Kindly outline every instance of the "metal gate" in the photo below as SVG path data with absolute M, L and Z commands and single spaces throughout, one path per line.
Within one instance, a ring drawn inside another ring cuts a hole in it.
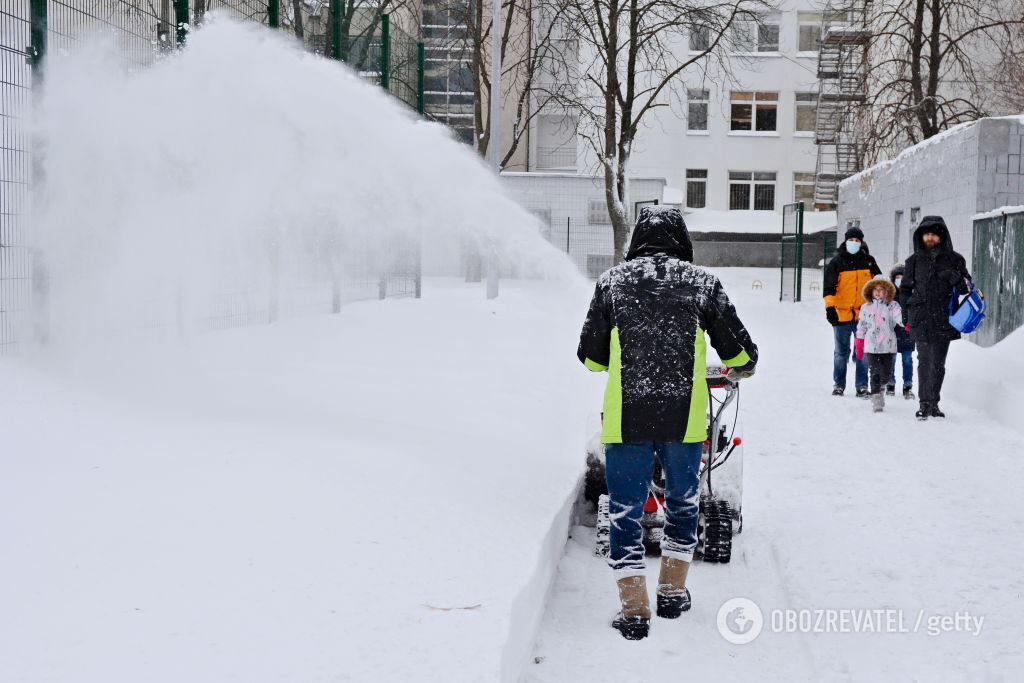
M 780 301 L 788 301 L 801 302 L 803 260 L 803 220 L 804 208 L 803 201 L 783 206 L 783 215 L 781 245 L 781 274 Z
M 1024 325 L 1024 211 L 974 220 L 973 273 L 974 280 L 984 293 L 987 300 L 989 309 L 985 323 L 968 337 L 981 346 L 991 346 Z

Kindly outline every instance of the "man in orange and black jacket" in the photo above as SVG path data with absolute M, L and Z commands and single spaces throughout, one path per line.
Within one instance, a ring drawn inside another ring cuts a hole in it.
M 864 242 L 864 233 L 857 227 L 851 227 L 846 231 L 843 242 L 839 247 L 836 254 L 826 267 L 823 292 L 827 319 L 834 329 L 834 344 L 833 395 L 840 396 L 844 393 L 847 381 L 847 365 L 851 357 L 851 338 L 855 333 L 861 305 L 863 301 L 861 292 L 864 285 L 881 271 Z M 855 383 L 857 396 L 863 398 L 869 397 L 867 369 L 863 360 L 855 360 L 856 366 Z

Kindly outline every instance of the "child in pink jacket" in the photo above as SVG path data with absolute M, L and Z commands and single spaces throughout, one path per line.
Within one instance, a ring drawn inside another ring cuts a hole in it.
M 882 278 L 875 278 L 866 283 L 861 294 L 866 302 L 860 309 L 860 316 L 856 331 L 855 352 L 859 360 L 866 357 L 869 372 L 871 401 L 874 412 L 882 412 L 884 405 L 884 391 L 893 370 L 897 344 L 896 328 L 903 326 L 901 306 L 895 301 L 896 289 L 892 283 Z

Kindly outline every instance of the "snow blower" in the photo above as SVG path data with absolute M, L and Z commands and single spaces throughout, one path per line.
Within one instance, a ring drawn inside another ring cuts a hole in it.
M 698 541 L 695 558 L 708 562 L 728 563 L 731 559 L 733 535 L 742 531 L 742 467 L 743 463 L 742 438 L 738 428 L 739 404 L 739 383 L 728 380 L 728 367 L 708 366 L 706 378 L 709 389 L 709 438 L 704 444 L 701 463 Z M 596 507 L 596 556 L 608 556 L 610 526 L 609 501 L 605 479 L 605 451 L 598 428 L 596 436 L 589 442 L 583 496 L 586 503 Z M 649 555 L 658 555 L 665 522 L 665 481 L 660 465 L 656 461 L 642 520 L 644 546 Z M 727 416 L 726 411 L 731 405 L 734 409 Z

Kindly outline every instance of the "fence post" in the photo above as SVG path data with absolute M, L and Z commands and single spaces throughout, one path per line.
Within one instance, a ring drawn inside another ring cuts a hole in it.
M 422 117 L 425 112 L 425 45 L 422 41 L 417 44 L 417 111 Z
M 280 28 L 280 0 L 268 0 L 268 24 L 270 28 Z
M 45 57 L 47 49 L 48 13 L 48 0 L 31 0 L 30 9 L 31 18 L 30 31 L 30 43 L 28 47 L 29 61 L 32 68 L 33 79 L 38 82 L 42 74 L 42 63 Z
M 390 90 L 390 69 L 391 65 L 390 52 L 390 16 L 387 14 L 381 14 L 381 39 L 380 70 L 381 74 L 380 81 L 380 85 L 386 90 Z
M 803 227 L 804 215 L 804 203 L 800 201 L 797 208 L 797 235 L 796 258 L 796 289 L 794 298 L 795 302 L 800 302 L 802 298 L 803 243 L 804 233 Z
M 186 41 L 189 28 L 189 0 L 174 0 L 175 18 L 177 47 L 183 47 Z
M 329 11 L 329 18 L 331 42 L 329 56 L 336 60 L 342 60 L 342 36 L 341 13 L 341 4 L 342 0 L 330 0 Z

